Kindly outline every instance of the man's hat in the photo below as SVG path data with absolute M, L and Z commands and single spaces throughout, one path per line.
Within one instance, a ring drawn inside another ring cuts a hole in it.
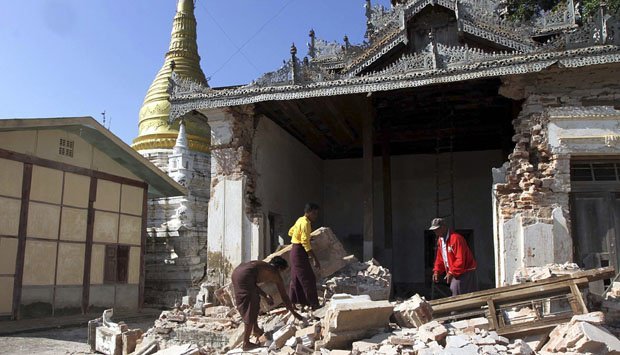
M 431 225 L 429 229 L 431 230 L 435 230 L 441 227 L 441 226 L 445 226 L 445 222 L 443 218 L 435 218 L 434 220 L 433 218 Z

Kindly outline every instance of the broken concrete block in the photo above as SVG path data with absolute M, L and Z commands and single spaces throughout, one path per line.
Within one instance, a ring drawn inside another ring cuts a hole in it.
M 388 344 L 383 344 L 385 345 L 381 345 L 378 350 L 378 353 L 384 355 L 397 355 L 399 354 L 398 347 Z
M 298 343 L 298 339 L 294 336 L 293 336 L 285 342 L 285 346 L 283 347 L 288 347 L 292 348 L 296 347 L 297 343 Z M 303 346 L 303 343 L 302 344 Z
M 295 354 L 295 350 L 291 347 L 289 346 L 285 346 L 276 353 L 279 355 L 291 355 Z
M 541 333 L 543 334 L 535 334 L 526 336 L 523 338 L 523 342 L 529 346 L 533 351 L 539 351 L 547 341 L 549 337 L 550 336 L 546 333 Z
M 389 343 L 393 345 L 413 346 L 415 342 L 415 339 L 411 337 L 399 336 L 390 336 L 389 339 Z
M 318 334 L 320 333 L 320 326 L 317 324 L 298 330 L 295 334 L 295 337 L 305 346 L 309 348 L 314 348 L 314 344 Z
M 620 340 L 603 328 L 586 322 L 582 322 L 575 325 L 579 327 L 583 335 L 574 345 L 571 350 L 582 353 L 605 354 L 620 354 Z
M 442 352 L 443 354 L 458 355 L 477 355 L 479 352 L 479 347 L 475 345 L 471 344 L 468 344 L 461 348 L 447 348 Z
M 210 307 L 205 309 L 204 312 L 204 316 L 206 317 L 221 318 L 226 318 L 231 311 L 231 307 L 223 306 L 216 306 L 214 307 Z
M 394 315 L 399 326 L 409 328 L 418 327 L 432 320 L 432 309 L 429 303 L 422 297 L 416 294 L 409 299 L 395 306 L 394 311 Z
M 158 350 L 158 341 L 156 340 L 150 340 L 149 342 L 145 343 L 141 343 L 139 347 L 131 354 L 134 355 L 150 355 L 156 353 Z
M 598 312 L 593 312 L 585 314 L 578 315 L 574 315 L 571 319 L 571 323 L 581 322 L 585 322 L 596 325 L 601 325 L 605 323 L 605 316 L 603 312 L 597 311 Z
M 312 355 L 314 354 L 314 350 L 311 349 L 303 346 L 304 345 L 298 344 L 295 350 L 295 354 L 298 355 Z
M 100 352 L 107 355 L 122 355 L 122 335 L 119 330 L 114 330 L 109 328 L 105 326 L 101 326 L 96 328 L 96 351 Z
M 342 303 L 331 305 L 322 321 L 322 332 L 326 348 L 345 348 L 351 345 L 352 342 L 380 333 L 388 326 L 390 317 L 393 311 L 393 306 L 387 301 L 368 301 L 364 302 Z
M 509 353 L 514 354 L 530 355 L 534 354 L 534 350 L 524 341 L 520 339 L 517 339 L 512 345 L 512 349 L 510 349 Z
M 88 321 L 88 333 L 87 344 L 89 344 L 91 351 L 95 351 L 96 349 L 96 328 L 102 325 L 101 317 L 97 319 Z
M 271 346 L 272 349 L 278 349 L 282 348 L 285 344 L 287 340 L 294 336 L 297 330 L 295 326 L 291 324 L 284 326 L 273 334 L 273 342 Z
M 435 320 L 425 324 L 420 327 L 418 333 L 418 337 L 423 341 L 428 342 L 435 341 L 439 342 L 445 339 L 448 333 L 447 328 Z
M 446 348 L 450 347 L 451 348 L 461 348 L 466 346 L 467 345 L 471 344 L 470 340 L 469 338 L 462 335 L 453 335 L 451 336 L 447 336 L 446 339 Z
M 482 352 L 482 354 L 490 355 L 494 355 L 499 354 L 499 353 L 495 347 L 496 346 L 489 345 L 485 345 L 480 348 Z
M 130 354 L 134 352 L 136 348 L 137 342 L 144 332 L 140 329 L 134 329 L 126 332 L 122 333 L 122 355 L 126 355 Z
M 378 349 L 381 343 L 389 338 L 390 334 L 388 333 L 382 333 L 376 335 L 371 338 L 353 342 L 352 345 L 352 351 L 355 353 L 365 353 L 374 350 Z
M 498 335 L 499 334 L 495 331 L 490 331 L 489 334 L 489 336 L 495 340 L 497 344 L 507 345 L 511 342 L 505 337 Z

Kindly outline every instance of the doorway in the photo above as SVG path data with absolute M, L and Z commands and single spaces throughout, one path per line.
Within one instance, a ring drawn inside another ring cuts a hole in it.
M 611 266 L 617 271 L 620 264 L 618 245 L 620 238 L 620 176 L 619 172 L 620 162 L 609 161 L 583 162 L 577 162 L 571 163 L 571 201 L 572 227 L 574 247 L 574 260 L 580 266 L 586 269 Z M 589 288 L 593 292 L 601 295 L 612 280 L 604 280 Z

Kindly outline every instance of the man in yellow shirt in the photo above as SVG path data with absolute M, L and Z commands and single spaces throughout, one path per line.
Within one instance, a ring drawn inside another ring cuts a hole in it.
M 305 207 L 303 216 L 299 218 L 289 231 L 289 236 L 291 237 L 292 249 L 290 254 L 291 276 L 289 294 L 292 303 L 311 307 L 313 310 L 319 307 L 316 285 L 316 278 L 310 264 L 310 258 L 317 269 L 320 269 L 320 264 L 312 249 L 310 241 L 312 229 L 311 223 L 318 219 L 319 206 L 313 203 L 309 203 Z

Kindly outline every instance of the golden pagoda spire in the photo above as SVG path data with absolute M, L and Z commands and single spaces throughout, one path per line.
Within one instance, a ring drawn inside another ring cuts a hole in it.
M 178 75 L 208 85 L 204 74 L 200 66 L 200 58 L 197 47 L 196 20 L 194 13 L 194 0 L 178 0 L 176 14 L 174 18 L 169 49 L 165 56 L 165 61 L 148 91 L 139 114 L 139 133 L 132 146 L 135 150 L 158 149 L 171 149 L 175 144 L 179 131 L 178 123 L 172 126 L 167 125 L 170 111 L 170 106 L 168 90 L 169 80 L 173 71 Z M 197 151 L 208 152 L 210 143 L 210 134 L 209 129 L 206 125 L 196 122 L 187 122 L 187 136 L 189 143 L 189 149 Z

